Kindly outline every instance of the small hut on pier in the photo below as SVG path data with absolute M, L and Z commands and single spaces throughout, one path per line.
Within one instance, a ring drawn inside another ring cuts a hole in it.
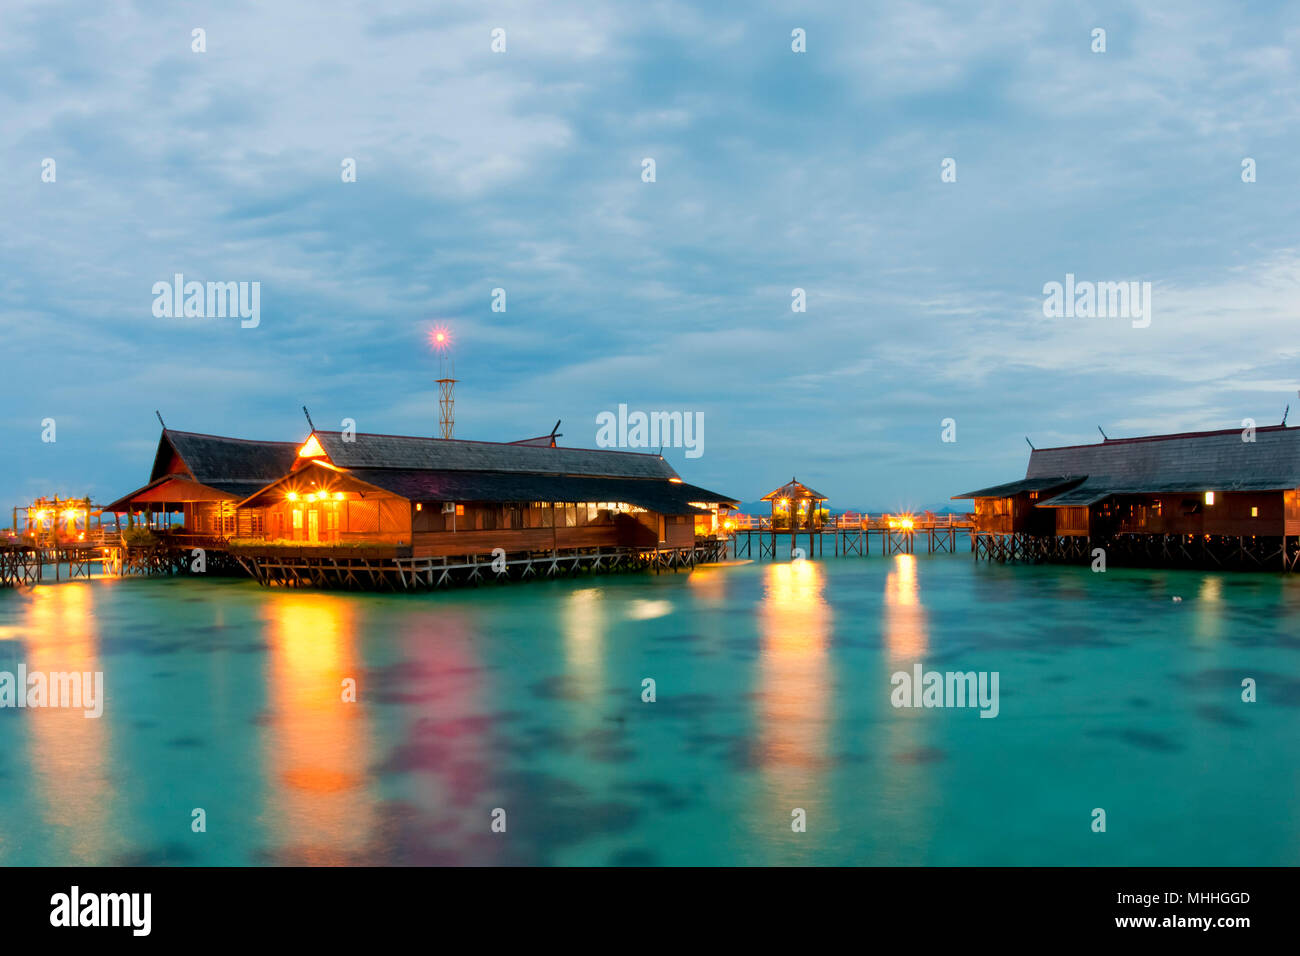
M 815 530 L 822 525 L 821 504 L 829 500 L 792 477 L 791 481 L 764 496 L 761 500 L 770 502 L 772 529 L 777 530 L 787 530 L 794 532 Z

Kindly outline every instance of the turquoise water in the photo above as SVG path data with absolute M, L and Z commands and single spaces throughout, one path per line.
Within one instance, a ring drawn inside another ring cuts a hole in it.
M 967 554 L 712 567 L 675 575 L 625 575 L 404 596 L 271 591 L 233 579 L 97 580 L 0 593 L 0 670 L 103 670 L 107 705 L 98 721 L 69 710 L 0 710 L 0 864 L 1107 864 L 1244 865 L 1300 863 L 1300 578 L 1261 575 L 976 565 Z M 1000 715 L 982 720 L 977 710 L 893 708 L 890 675 L 919 661 L 927 670 L 999 672 Z M 1257 680 L 1258 703 L 1241 702 L 1241 679 Z M 1092 832 L 1093 808 L 1106 810 L 1106 833 Z M 206 833 L 191 832 L 193 809 L 206 812 Z M 642 702 L 642 679 L 655 680 L 656 701 Z M 358 702 L 343 702 L 344 680 L 356 680 Z M 792 831 L 794 809 L 806 811 L 807 832 Z M 505 833 L 491 832 L 494 809 L 505 810 Z

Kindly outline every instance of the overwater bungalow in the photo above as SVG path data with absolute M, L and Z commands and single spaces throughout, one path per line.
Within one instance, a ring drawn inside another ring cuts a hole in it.
M 315 430 L 301 443 L 261 442 L 163 429 L 149 483 L 104 508 L 168 531 L 162 516 L 183 513 L 185 538 L 170 534 L 148 548 L 177 551 L 174 561 L 151 553 L 146 567 L 183 566 L 184 548 L 198 543 L 217 552 L 219 567 L 241 567 L 264 583 L 394 587 L 431 586 L 477 573 L 485 557 L 527 574 L 626 566 L 678 567 L 721 556 L 724 516 L 739 505 L 737 500 L 685 483 L 660 454 L 558 447 L 555 434 L 505 443 Z
M 258 489 L 286 473 L 297 459 L 298 443 L 288 442 L 258 441 L 164 429 L 160 436 L 148 484 L 103 507 L 102 513 L 127 514 L 127 526 L 134 526 L 138 519 L 146 526 L 161 528 L 169 526 L 171 516 L 181 514 L 187 534 L 221 538 L 261 533 L 256 512 L 236 513 L 236 505 Z
M 1300 543 L 1300 428 L 1276 426 L 1109 439 L 1094 444 L 1032 449 L 1025 478 L 953 497 L 974 500 L 974 546 L 977 556 L 998 560 L 1088 558 L 1095 547 L 1105 548 L 1108 557 L 1145 563 L 1298 569 Z
M 598 547 L 689 547 L 698 535 L 716 533 L 720 514 L 739 505 L 734 499 L 685 483 L 659 454 L 554 447 L 534 442 L 505 443 L 316 431 L 298 448 L 292 468 L 239 503 L 237 512 L 257 514 L 266 541 L 314 543 L 381 542 L 413 546 L 415 556 L 486 554 L 500 547 L 508 552 Z

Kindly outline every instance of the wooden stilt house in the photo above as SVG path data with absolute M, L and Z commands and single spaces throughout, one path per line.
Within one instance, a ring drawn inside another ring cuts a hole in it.
M 685 483 L 661 456 L 623 451 L 564 448 L 539 439 L 510 444 L 315 430 L 295 452 L 292 467 L 241 501 L 237 510 L 269 542 L 295 542 L 311 545 L 387 544 L 409 547 L 414 557 L 486 554 L 498 548 L 513 553 L 604 547 L 688 547 L 694 544 L 699 524 L 716 529 L 719 515 L 739 505 L 736 500 Z
M 1141 552 L 1154 558 L 1201 555 L 1209 562 L 1295 567 L 1300 534 L 1300 429 L 1280 426 L 1196 432 L 1105 440 L 1094 444 L 1032 450 L 1025 478 L 954 497 L 975 499 L 975 532 L 999 553 L 1022 551 L 1027 554 L 1075 553 L 1085 541 L 1125 553 Z

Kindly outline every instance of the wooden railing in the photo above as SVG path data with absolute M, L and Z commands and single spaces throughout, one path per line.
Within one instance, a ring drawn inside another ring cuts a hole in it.
M 938 515 L 930 514 L 913 515 L 897 514 L 852 514 L 831 516 L 812 528 L 800 527 L 797 532 L 803 534 L 809 531 L 880 530 L 919 530 L 956 528 L 965 529 L 973 527 L 973 516 L 967 513 Z M 732 530 L 745 531 L 773 531 L 773 522 L 771 516 L 758 515 L 727 519 L 733 522 Z M 774 529 L 779 533 L 789 533 L 789 523 L 779 522 Z

